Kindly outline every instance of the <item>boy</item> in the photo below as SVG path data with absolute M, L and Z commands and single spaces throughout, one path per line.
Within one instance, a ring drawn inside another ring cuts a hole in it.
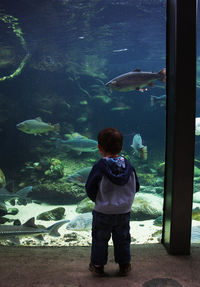
M 89 265 L 89 270 L 95 274 L 104 275 L 104 266 L 107 262 L 108 250 L 108 242 L 112 233 L 112 237 L 114 248 L 114 254 L 115 260 L 119 265 L 119 275 L 123 276 L 128 274 L 131 270 L 130 239 L 129 227 L 130 217 L 130 212 L 135 194 L 139 189 L 139 182 L 135 170 L 127 159 L 119 155 L 122 149 L 123 137 L 119 131 L 113 128 L 106 128 L 99 132 L 98 137 L 98 147 L 102 158 L 93 167 L 88 177 L 86 184 L 86 191 L 89 198 L 96 203 L 93 211 L 92 234 L 91 261 Z

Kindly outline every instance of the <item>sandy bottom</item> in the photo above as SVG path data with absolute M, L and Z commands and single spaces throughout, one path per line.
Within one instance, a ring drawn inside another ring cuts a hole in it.
M 91 246 L 91 230 L 86 231 L 68 230 L 66 228 L 66 223 L 59 229 L 60 237 L 54 237 L 48 235 L 48 234 L 44 236 L 44 240 L 39 240 L 33 237 L 26 237 L 20 238 L 20 244 L 26 246 Z M 159 243 L 161 238 L 162 227 L 157 226 L 153 225 L 153 220 L 146 220 L 144 221 L 131 221 L 130 223 L 131 243 L 136 244 Z M 32 217 L 36 217 L 43 212 L 48 211 L 61 206 L 61 205 L 53 205 L 45 204 L 30 203 L 25 206 L 21 205 L 15 205 L 16 208 L 18 208 L 19 212 L 17 215 L 6 215 L 7 218 L 14 219 L 20 219 L 22 224 Z M 65 208 L 65 214 L 64 219 L 70 220 L 79 214 L 75 212 L 77 205 L 62 205 Z M 35 219 L 35 223 L 43 226 L 48 227 L 57 221 L 43 221 Z M 14 244 L 7 240 L 0 243 L 3 245 L 7 245 Z M 198 221 L 193 221 L 193 226 L 200 225 Z M 112 245 L 112 240 L 110 240 L 108 245 Z M 8 204 L 7 203 L 7 208 L 13 207 Z

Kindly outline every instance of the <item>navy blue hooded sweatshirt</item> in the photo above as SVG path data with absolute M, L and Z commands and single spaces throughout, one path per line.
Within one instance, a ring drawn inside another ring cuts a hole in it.
M 91 200 L 95 202 L 94 210 L 106 214 L 121 214 L 125 213 L 130 212 L 131 208 L 134 198 L 135 194 L 139 189 L 139 183 L 136 172 L 134 168 L 127 159 L 121 156 L 115 158 L 111 158 L 105 157 L 99 160 L 93 167 L 88 177 L 86 184 L 86 191 L 88 196 Z

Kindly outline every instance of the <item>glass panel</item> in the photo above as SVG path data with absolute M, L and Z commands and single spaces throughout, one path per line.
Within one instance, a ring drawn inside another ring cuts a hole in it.
M 41 1 L 37 6 L 36 1 L 19 1 L 12 6 L 5 0 L 0 3 L 1 16 L 0 21 L 0 130 L 1 147 L 0 152 L 0 215 L 1 231 L 6 226 L 16 237 L 10 238 L 7 231 L 0 238 L 1 244 L 42 245 L 91 245 L 91 228 L 93 203 L 87 199 L 84 185 L 92 166 L 100 157 L 97 148 L 97 133 L 103 128 L 112 126 L 120 130 L 124 136 L 124 144 L 122 154 L 135 166 L 141 185 L 140 191 L 136 196 L 131 213 L 131 231 L 132 243 L 148 243 L 161 242 L 162 219 L 165 136 L 165 57 L 166 19 L 165 15 L 166 5 L 165 1 L 148 0 L 77 1 L 79 0 Z M 127 81 L 127 74 L 122 82 L 123 88 L 115 85 L 120 80 L 105 85 L 109 80 L 131 71 L 131 86 Z M 39 230 L 34 227 L 30 230 L 33 220 L 24 226 L 19 226 L 34 217 Z M 39 233 L 46 233 L 43 240 L 32 237 Z M 23 228 L 24 234 L 19 243 L 16 238 Z M 53 228 L 46 228 L 65 219 L 71 222 L 62 222 Z M 60 236 L 53 237 L 58 227 Z M 26 235 L 30 231 L 31 236 Z
M 199 16 L 197 13 L 197 73 L 196 94 L 196 113 L 195 126 L 196 124 L 195 131 L 196 138 L 195 141 L 195 150 L 194 169 L 194 186 L 193 203 L 192 226 L 191 243 L 200 243 L 200 30 L 199 26 L 200 22 Z M 198 7 L 198 12 L 199 10 L 199 5 Z

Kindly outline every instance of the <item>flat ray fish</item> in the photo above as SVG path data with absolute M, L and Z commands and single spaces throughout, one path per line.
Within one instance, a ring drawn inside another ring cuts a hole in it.
M 90 212 L 86 213 L 85 213 L 78 215 L 75 217 L 67 224 L 66 229 L 73 230 L 82 231 L 86 231 L 91 229 L 92 225 L 92 213 Z

